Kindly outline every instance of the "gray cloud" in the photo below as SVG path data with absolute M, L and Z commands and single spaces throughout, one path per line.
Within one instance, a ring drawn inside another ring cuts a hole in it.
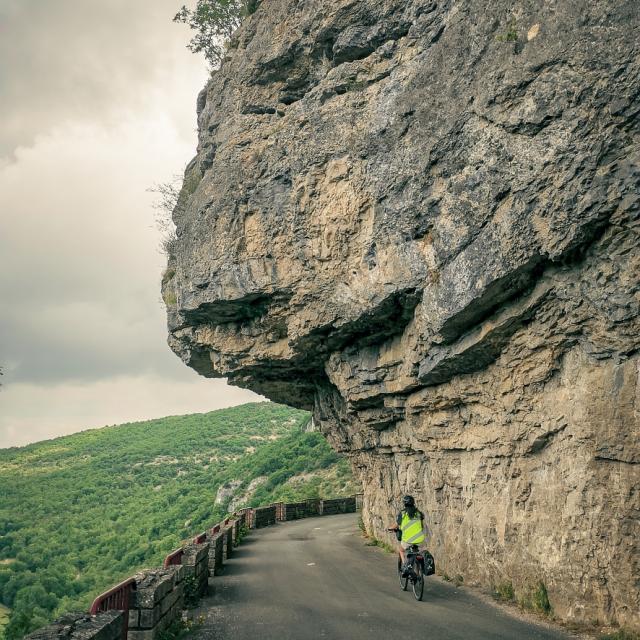
M 195 377 L 166 347 L 164 308 L 160 301 L 159 282 L 163 266 L 149 187 L 180 172 L 195 150 L 195 96 L 207 77 L 205 63 L 184 48 L 190 34 L 170 20 L 180 3 L 173 0 L 81 0 L 5 0 L 0 6 L 0 101 L 3 111 L 0 128 L 0 360 L 6 366 L 0 400 L 0 446 L 116 421 L 158 415 L 158 407 L 169 414 L 234 404 L 257 396 Z M 74 412 L 74 392 L 83 410 Z M 201 390 L 211 389 L 203 405 Z
M 3 115 L 0 126 L 0 156 L 19 145 L 30 145 L 37 134 L 63 122 L 106 120 L 117 122 L 125 111 L 139 109 L 153 91 L 174 72 L 174 82 L 179 73 L 192 74 L 205 68 L 203 61 L 192 56 L 184 49 L 188 35 L 183 28 L 170 20 L 181 4 L 175 0 L 54 0 L 4 0 L 0 5 L 0 98 Z M 183 95 L 183 100 L 191 106 L 196 96 Z

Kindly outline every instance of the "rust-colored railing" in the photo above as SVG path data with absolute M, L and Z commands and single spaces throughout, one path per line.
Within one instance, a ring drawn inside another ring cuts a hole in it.
M 173 565 L 181 565 L 182 559 L 184 553 L 184 549 L 182 547 L 175 550 L 168 555 L 166 557 L 163 564 L 163 567 L 166 568 Z
M 203 532 L 193 538 L 193 543 L 196 544 L 201 544 L 205 542 L 206 538 L 206 532 Z
M 125 612 L 123 623 L 122 639 L 126 640 L 128 632 L 128 614 L 131 604 L 131 600 L 136 587 L 136 583 L 134 578 L 129 578 L 100 595 L 94 600 L 90 608 L 89 613 L 93 615 L 111 610 L 119 610 Z

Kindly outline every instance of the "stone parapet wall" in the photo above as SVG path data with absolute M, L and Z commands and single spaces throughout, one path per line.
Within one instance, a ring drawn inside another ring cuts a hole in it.
M 214 534 L 211 534 L 209 538 L 208 565 L 210 575 L 214 576 L 219 575 L 224 564 L 224 557 L 225 535 L 222 530 Z
M 329 500 L 325 500 L 321 501 L 322 515 L 331 515 L 343 513 L 351 513 L 356 512 L 356 500 L 355 496 L 347 498 Z
M 51 624 L 35 631 L 25 637 L 25 640 L 118 640 L 122 638 L 125 621 L 125 613 L 118 611 L 111 611 L 93 615 L 82 613 L 70 613 L 59 618 Z
M 282 520 L 287 521 L 316 516 L 321 515 L 330 515 L 342 513 L 350 513 L 356 511 L 358 502 L 355 495 L 350 497 L 327 500 L 310 500 L 293 503 L 283 504 L 283 515 Z
M 268 506 L 266 507 L 261 507 L 254 510 L 255 515 L 254 522 L 254 528 L 259 528 L 272 525 L 276 523 L 276 506 Z
M 136 588 L 129 612 L 129 621 L 128 640 L 154 640 L 173 623 L 180 618 L 184 603 L 184 587 L 188 568 L 179 564 L 171 567 L 141 572 L 135 576 Z
M 225 534 L 224 555 L 225 560 L 231 557 L 233 553 L 233 548 L 235 543 L 235 539 L 234 524 L 230 522 L 225 530 Z
M 182 564 L 185 574 L 185 584 L 190 593 L 191 597 L 195 596 L 199 597 L 205 594 L 207 589 L 209 574 L 209 560 L 210 542 L 206 542 L 199 544 L 193 543 L 185 546 L 182 558 Z
M 320 515 L 320 501 L 316 500 L 310 500 L 294 503 L 289 503 L 285 505 L 284 514 L 284 520 L 286 521 L 299 519 L 313 516 Z

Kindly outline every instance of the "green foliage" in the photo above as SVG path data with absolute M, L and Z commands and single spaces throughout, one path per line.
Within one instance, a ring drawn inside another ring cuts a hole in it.
M 186 608 L 193 608 L 198 604 L 200 597 L 198 590 L 198 584 L 195 576 L 186 576 L 184 580 L 184 604 Z
M 507 601 L 513 601 L 515 598 L 515 594 L 512 582 L 508 581 L 499 584 L 494 587 L 494 595 L 498 600 Z
M 374 537 L 370 537 L 367 543 L 366 541 L 366 546 L 373 546 L 378 547 L 382 549 L 386 552 L 392 554 L 397 553 L 396 549 L 391 545 L 384 541 L 378 539 Z
M 626 630 L 625 629 L 621 629 L 614 632 L 605 634 L 599 636 L 599 640 L 640 640 L 640 634 L 635 632 Z
M 242 18 L 255 12 L 260 4 L 260 0 L 197 0 L 196 8 L 192 11 L 184 5 L 174 17 L 175 22 L 187 24 L 195 33 L 187 46 L 194 53 L 203 52 L 210 65 L 215 68 L 220 65 L 232 35 L 241 22 Z
M 520 604 L 523 608 L 537 612 L 546 615 L 550 615 L 552 611 L 552 608 L 548 598 L 548 593 L 544 582 L 540 581 L 521 598 Z
M 4 627 L 8 624 L 9 619 L 10 611 L 9 609 L 0 604 L 0 638 L 4 637 L 3 636 L 3 631 Z
M 250 530 L 248 526 L 244 524 L 242 524 L 239 528 L 238 530 L 237 543 L 241 544 L 243 540 L 248 534 Z
M 538 581 L 535 585 L 527 589 L 521 595 L 519 591 L 518 603 L 522 608 L 546 615 L 552 614 L 552 608 L 548 596 L 546 586 L 543 581 Z M 493 594 L 496 599 L 507 602 L 514 602 L 516 598 L 515 590 L 511 581 L 507 581 L 494 586 L 493 590 Z
M 167 306 L 175 306 L 177 303 L 177 297 L 175 292 L 173 291 L 165 291 L 167 292 L 163 292 L 163 300 Z
M 236 478 L 248 485 L 258 475 L 267 478 L 251 504 L 268 503 L 276 496 L 301 494 L 353 486 L 348 470 L 319 434 L 301 432 L 309 414 L 271 403 L 255 403 L 204 414 L 178 416 L 88 431 L 24 447 L 0 450 L 0 484 L 3 496 L 0 505 L 0 602 L 12 609 L 6 640 L 14 640 L 70 610 L 85 610 L 95 596 L 141 568 L 159 566 L 165 556 L 186 539 L 223 519 L 229 505 L 214 505 L 217 488 Z M 314 481 L 315 473 L 327 475 L 319 484 Z M 309 481 L 295 484 L 295 477 L 306 476 Z
M 374 547 L 378 547 L 382 549 L 386 552 L 392 554 L 397 554 L 397 549 L 395 545 L 390 544 L 387 542 L 379 539 L 372 535 L 368 534 L 362 518 L 359 518 L 358 525 L 362 533 L 364 538 L 367 539 L 366 546 Z
M 157 636 L 158 640 L 177 640 L 192 628 L 184 620 L 178 619 L 173 622 L 165 629 L 159 632 Z
M 171 267 L 166 269 L 162 276 L 162 285 L 164 285 L 171 281 L 175 276 L 176 274 L 175 268 Z
M 500 34 L 496 35 L 496 40 L 500 42 L 514 42 L 518 40 L 518 36 L 517 27 L 515 19 L 512 19 L 509 23 L 506 30 Z
M 329 448 L 323 436 L 316 432 L 308 433 L 292 432 L 278 441 L 267 444 L 254 453 L 239 460 L 229 468 L 228 474 L 230 478 L 243 479 L 243 484 L 237 493 L 242 493 L 254 478 L 264 478 L 264 482 L 254 491 L 245 504 L 238 504 L 238 508 L 245 506 L 254 507 L 280 501 L 293 502 L 309 499 L 347 496 L 355 493 L 355 486 L 347 462 Z

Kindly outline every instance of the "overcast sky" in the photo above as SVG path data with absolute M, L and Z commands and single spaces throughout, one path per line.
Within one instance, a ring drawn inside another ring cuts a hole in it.
M 251 393 L 229 387 L 222 381 L 199 378 L 166 347 L 165 315 L 158 287 L 165 259 L 159 251 L 159 234 L 154 225 L 153 194 L 146 190 L 179 174 L 195 152 L 195 99 L 208 74 L 204 59 L 187 51 L 188 29 L 171 21 L 182 1 L 176 0 L 0 0 L 0 362 L 5 370 L 0 391 L 0 447 L 19 445 L 97 426 L 174 414 L 210 410 L 259 398 Z

